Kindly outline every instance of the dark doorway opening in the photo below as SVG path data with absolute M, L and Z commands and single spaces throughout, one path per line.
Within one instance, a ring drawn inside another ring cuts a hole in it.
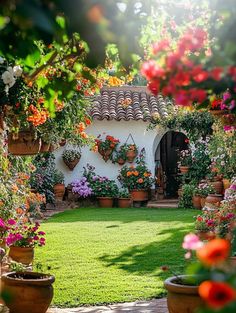
M 185 134 L 180 132 L 170 131 L 165 134 L 161 140 L 160 145 L 160 165 L 162 169 L 164 180 L 163 188 L 164 190 L 164 194 L 165 198 L 177 198 L 178 188 L 179 188 L 178 171 L 178 164 L 179 158 L 178 151 L 180 151 L 188 149 L 188 139 Z

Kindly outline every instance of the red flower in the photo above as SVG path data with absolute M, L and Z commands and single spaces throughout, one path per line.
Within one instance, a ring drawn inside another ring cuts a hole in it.
M 217 239 L 212 240 L 206 244 L 201 248 L 197 250 L 197 256 L 200 261 L 204 264 L 208 266 L 216 265 L 217 264 L 222 262 L 226 260 L 226 259 L 229 255 L 230 251 L 230 244 L 228 240 L 222 239 L 217 238 Z
M 214 309 L 220 309 L 224 307 L 228 304 L 236 299 L 236 291 L 231 286 L 224 282 L 204 281 L 199 287 L 199 292 L 200 296 L 204 299 L 208 306 Z
M 153 80 L 149 82 L 147 86 L 148 89 L 155 95 L 157 95 L 159 92 L 160 88 L 160 84 L 159 80 Z
M 155 61 L 154 60 L 150 60 L 143 63 L 141 69 L 141 74 L 148 80 L 152 80 L 154 78 L 161 77 L 165 75 L 165 71 L 157 65 Z

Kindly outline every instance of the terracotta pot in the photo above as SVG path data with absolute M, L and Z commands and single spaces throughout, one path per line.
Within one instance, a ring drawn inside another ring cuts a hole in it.
M 196 313 L 196 309 L 197 309 L 203 305 L 203 301 L 199 295 L 198 290 L 198 286 L 184 285 L 178 284 L 176 281 L 176 277 L 172 277 L 165 280 L 164 285 L 168 292 L 167 295 L 167 304 L 169 312 L 170 313 Z M 178 277 L 183 278 L 188 277 L 185 275 L 181 275 Z
M 131 206 L 131 199 L 129 198 L 119 198 L 118 201 L 118 206 L 121 208 L 127 208 Z
M 120 165 L 124 165 L 126 161 L 124 159 L 120 158 L 117 160 L 117 163 Z
M 2 292 L 8 295 L 4 300 L 11 313 L 31 313 L 29 312 L 38 313 L 45 313 L 47 310 L 52 300 L 53 296 L 53 287 L 52 285 L 55 280 L 54 276 L 39 273 L 29 272 L 10 272 L 2 275 Z
M 136 157 L 137 155 L 137 151 L 132 149 L 128 150 L 127 150 L 126 154 L 127 160 L 129 163 L 132 163 Z
M 98 151 L 102 156 L 105 162 L 107 162 L 110 158 L 112 154 L 113 150 L 111 149 L 103 150 L 99 148 L 98 147 Z
M 99 205 L 99 207 L 106 208 L 112 208 L 113 206 L 113 198 L 111 197 L 97 197 Z
M 32 247 L 22 247 L 10 246 L 9 253 L 10 254 L 8 254 L 11 259 L 15 261 L 23 264 L 28 265 L 32 264 L 34 257 L 34 248 Z
M 197 231 L 196 233 L 200 240 L 211 240 L 215 238 L 216 236 L 216 234 L 212 231 Z
M 189 171 L 189 167 L 187 166 L 180 166 L 179 168 L 181 173 L 184 174 L 188 173 Z
M 223 110 L 209 110 L 210 113 L 214 116 L 220 118 L 229 111 Z
M 58 144 L 62 147 L 66 145 L 66 139 L 65 139 L 63 140 Z
M 221 181 L 214 181 L 210 183 L 215 190 L 216 194 L 222 194 L 223 192 L 223 182 Z
M 63 184 L 57 184 L 55 185 L 54 186 L 54 190 L 55 198 L 61 200 L 63 199 L 65 192 L 65 185 Z
M 228 189 L 230 187 L 231 183 L 232 182 L 228 179 L 223 178 L 222 182 L 223 181 L 224 190 Z
M 133 201 L 147 201 L 148 199 L 148 191 L 144 189 L 140 190 L 130 190 L 131 197 Z
M 223 114 L 225 115 L 221 116 L 221 121 L 224 126 L 231 125 L 235 125 L 236 123 L 236 119 L 234 114 Z
M 201 195 L 200 200 L 202 209 L 203 208 L 205 207 L 206 197 L 202 197 Z
M 71 171 L 74 169 L 79 162 L 81 157 L 78 158 L 72 161 L 69 161 L 65 159 L 63 159 L 64 162 Z
M 57 148 L 58 147 L 54 144 L 50 144 L 49 151 L 50 152 L 54 152 Z
M 209 204 L 213 204 L 213 205 L 218 207 L 219 206 L 221 201 L 223 200 L 223 196 L 219 194 L 209 194 L 206 198 L 205 205 Z
M 49 152 L 50 147 L 50 143 L 42 142 L 40 150 L 40 154 L 41 153 Z
M 195 197 L 194 195 L 192 199 L 193 207 L 197 209 L 201 209 L 202 208 L 201 203 L 201 197 L 199 195 L 195 195 Z
M 8 150 L 11 154 L 16 155 L 22 156 L 25 155 L 35 155 L 39 153 L 41 146 L 41 139 L 35 139 L 33 134 L 29 131 L 24 131 L 19 132 L 18 137 L 16 140 L 11 132 L 8 136 Z

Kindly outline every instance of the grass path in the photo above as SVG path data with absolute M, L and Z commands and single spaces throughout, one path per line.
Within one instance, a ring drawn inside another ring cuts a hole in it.
M 36 249 L 36 261 L 51 267 L 50 272 L 56 276 L 55 288 L 54 305 L 65 307 L 132 301 L 140 299 L 148 299 L 161 296 L 166 292 L 163 288 L 163 279 L 171 274 L 160 272 L 160 266 L 168 264 L 177 272 L 182 272 L 184 265 L 184 252 L 180 246 L 185 233 L 193 229 L 193 216 L 197 214 L 195 210 L 134 208 L 125 209 L 115 208 L 108 209 L 94 208 L 80 208 L 55 215 L 41 226 L 46 232 L 47 243 L 45 247 Z

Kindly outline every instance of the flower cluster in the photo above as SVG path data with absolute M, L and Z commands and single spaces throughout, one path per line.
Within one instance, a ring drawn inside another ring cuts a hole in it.
M 189 168 L 192 164 L 192 157 L 191 152 L 188 148 L 187 150 L 183 150 L 179 151 L 179 166 L 189 166 Z
M 214 189 L 211 184 L 210 184 L 206 182 L 203 182 L 201 183 L 195 188 L 194 193 L 196 195 L 198 195 L 202 197 L 207 197 L 208 194 L 210 194 L 214 193 Z
M 7 95 L 8 93 L 10 88 L 13 87 L 19 77 L 21 77 L 23 71 L 21 67 L 18 65 L 11 67 L 13 66 L 8 66 L 6 60 L 1 57 L 0 58 L 0 69 L 2 73 L 1 76 L 2 80 L 5 85 L 5 91 Z
M 81 155 L 79 151 L 72 149 L 67 149 L 63 151 L 62 156 L 63 160 L 68 161 L 66 162 L 71 162 L 75 160 L 80 159 Z
M 82 177 L 81 179 L 77 179 L 71 183 L 72 187 L 72 192 L 79 195 L 81 197 L 85 198 L 92 195 L 92 189 L 89 185 L 89 182 L 88 182 L 86 177 Z
M 118 145 L 119 141 L 119 140 L 112 136 L 108 135 L 106 136 L 104 140 L 100 139 L 101 137 L 101 135 L 99 135 L 95 141 L 96 141 L 98 148 L 99 151 L 101 151 L 114 150 L 117 145 Z
M 203 213 L 198 215 L 196 218 L 195 223 L 195 227 L 196 231 L 207 232 L 214 231 L 216 226 L 216 221 L 214 217 L 214 212 L 208 211 L 204 211 Z
M 7 235 L 5 240 L 7 245 L 9 246 L 14 245 L 12 246 L 25 247 L 32 247 L 37 246 L 35 245 L 41 246 L 45 245 L 45 237 L 44 239 L 45 234 L 43 231 L 39 231 L 40 224 L 36 222 L 34 225 L 30 224 L 22 224 L 12 219 L 8 221 L 7 231 Z

